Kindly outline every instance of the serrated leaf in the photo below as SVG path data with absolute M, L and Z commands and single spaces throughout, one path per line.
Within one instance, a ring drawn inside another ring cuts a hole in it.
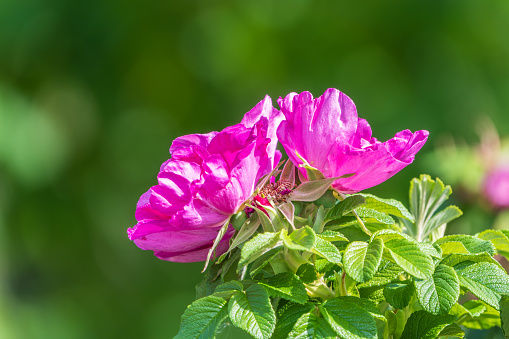
M 369 194 L 359 194 L 364 197 L 366 201 L 365 207 L 373 209 L 381 212 L 399 217 L 404 218 L 414 223 L 414 217 L 406 208 L 401 202 L 393 199 L 385 199 Z
M 288 334 L 288 339 L 333 339 L 337 337 L 335 331 L 331 328 L 329 324 L 325 319 L 321 317 L 317 317 L 316 313 L 310 312 L 304 314 L 298 319 L 289 335 Z
M 417 244 L 423 252 L 429 255 L 434 258 L 439 259 L 443 258 L 442 257 L 441 253 L 431 244 L 429 243 L 423 243 L 421 242 Z M 439 249 L 441 248 L 439 247 L 438 247 Z
M 308 226 L 303 227 L 298 229 L 292 232 L 289 236 L 284 233 L 282 234 L 282 238 L 285 246 L 289 249 L 295 250 L 308 251 L 315 245 L 316 239 L 316 235 L 312 228 Z
M 406 283 L 400 282 L 402 283 L 391 283 L 386 286 L 383 291 L 383 294 L 387 302 L 396 309 L 402 309 L 409 305 L 410 300 L 414 293 L 414 286 L 410 283 Z
M 294 201 L 298 201 L 311 202 L 316 200 L 322 196 L 327 190 L 334 181 L 339 178 L 327 178 L 325 179 L 321 179 L 303 182 L 289 194 L 289 200 Z
M 326 259 L 330 262 L 335 264 L 339 264 L 342 262 L 342 258 L 341 254 L 335 245 L 330 242 L 317 237 L 314 247 L 312 248 L 312 252 Z
M 297 321 L 302 315 L 315 308 L 312 304 L 307 304 L 303 305 L 289 302 L 277 311 L 277 321 L 276 325 L 272 339 L 286 339 Z
M 477 297 L 496 309 L 498 309 L 502 294 L 509 294 L 509 275 L 495 264 L 483 262 L 477 263 L 465 262 L 454 266 L 459 279 L 460 285 L 466 288 Z
M 250 274 L 251 278 L 254 278 L 270 261 L 272 259 L 283 249 L 283 246 L 278 246 L 276 247 L 271 249 L 264 253 L 254 261 L 250 269 Z
M 477 315 L 472 317 L 466 317 L 461 323 L 461 325 L 467 328 L 474 329 L 489 329 L 496 326 L 501 326 L 501 319 L 499 311 L 487 304 L 482 301 L 478 300 L 470 300 L 462 305 L 472 309 L 481 308 L 479 307 L 484 306 L 485 310 Z M 471 309 L 470 312 L 474 312 Z
M 344 254 L 343 259 L 345 269 L 348 275 L 359 282 L 365 282 L 371 279 L 373 275 L 377 270 L 381 262 L 383 250 L 383 241 L 379 238 L 374 238 L 369 244 L 364 242 L 351 242 L 347 247 Z
M 325 240 L 333 242 L 334 241 L 344 241 L 348 242 L 349 241 L 342 233 L 335 231 L 327 230 L 320 233 L 316 235 L 324 240 Z
M 212 294 L 217 286 L 223 283 L 223 281 L 220 276 L 220 273 L 225 264 L 219 265 L 215 265 L 215 264 L 208 267 L 201 282 L 196 285 L 196 300 Z
M 228 313 L 233 325 L 244 330 L 257 339 L 267 339 L 271 337 L 275 327 L 276 317 L 266 290 L 262 286 L 256 285 L 252 285 L 244 292 L 236 292 L 231 298 L 228 304 Z
M 444 256 L 450 254 L 471 254 L 463 244 L 462 242 L 456 241 L 448 241 L 438 244 L 435 243 L 435 246 L 439 246 L 441 249 Z
M 386 321 L 386 318 L 384 316 L 377 307 L 375 303 L 369 299 L 356 297 L 352 296 L 339 296 L 341 297 L 336 298 L 344 301 L 353 303 L 361 307 L 365 310 L 373 317 L 382 321 Z
M 482 314 L 486 309 L 486 304 L 479 300 L 470 300 L 462 305 L 457 303 L 453 305 L 453 306 L 449 312 L 449 314 L 454 315 L 458 318 L 467 316 L 472 317 L 476 317 Z M 471 302 L 476 302 L 473 306 Z
M 445 265 L 441 264 L 436 267 L 431 278 L 424 280 L 414 279 L 414 283 L 418 300 L 423 309 L 432 314 L 437 315 L 447 314 L 459 298 L 460 291 L 460 287 L 458 278 L 454 269 Z
M 408 320 L 401 337 L 401 339 L 436 339 L 441 331 L 456 320 L 456 317 L 451 315 L 433 315 L 423 310 L 412 313 Z
M 352 195 L 345 198 L 344 200 L 340 201 L 326 213 L 325 220 L 332 220 L 341 218 L 344 215 L 350 212 L 354 209 L 365 203 L 365 198 L 360 195 Z
M 320 306 L 320 311 L 327 321 L 338 335 L 345 339 L 377 339 L 377 329 L 375 320 L 367 311 L 360 306 L 354 303 L 335 298 L 336 299 L 330 299 Z
M 224 298 L 228 298 L 232 296 L 235 292 L 236 291 L 242 291 L 243 289 L 243 284 L 238 281 L 229 281 L 227 282 L 222 284 L 216 287 L 215 291 L 214 292 L 214 296 Z
M 266 282 L 259 282 L 259 285 L 263 286 L 272 297 L 280 297 L 300 304 L 304 304 L 308 301 L 308 296 L 304 285 L 302 281 L 294 274 L 290 272 L 285 272 L 276 275 L 267 279 Z
M 388 261 L 384 262 L 380 266 L 377 272 L 374 274 L 372 279 L 364 283 L 359 284 L 357 288 L 381 287 L 388 284 L 394 280 L 405 271 L 397 265 Z
M 490 241 L 481 239 L 477 237 L 468 235 L 449 235 L 435 241 L 435 244 L 438 245 L 449 242 L 461 242 L 468 251 L 469 253 L 473 254 L 486 252 L 491 255 L 493 255 L 496 253 L 495 248 Z M 444 251 L 445 252 L 444 248 L 442 248 Z
M 477 235 L 478 238 L 492 242 L 492 243 L 499 254 L 503 255 L 504 257 L 509 258 L 509 238 L 502 232 L 498 230 L 486 230 L 481 233 Z
M 404 270 L 411 275 L 417 278 L 426 279 L 431 276 L 434 270 L 434 265 L 431 256 L 422 252 L 417 242 L 405 234 L 390 230 L 384 230 L 376 232 L 372 235 L 372 239 L 379 237 L 383 240 L 385 248 L 394 262 L 400 266 Z
M 501 327 L 506 338 L 509 337 L 509 296 L 505 295 L 503 295 L 500 301 L 500 309 Z
M 242 248 L 240 260 L 238 264 L 238 268 L 239 270 L 246 265 L 255 260 L 267 251 L 283 243 L 280 239 L 280 233 L 276 233 L 266 232 L 257 235 L 253 238 L 244 244 Z
M 318 277 L 317 278 L 317 273 L 314 265 L 307 263 L 299 266 L 297 270 L 296 275 L 300 278 L 303 283 L 309 284 L 315 281 Z
M 465 332 L 462 330 L 460 326 L 454 323 L 447 326 L 439 333 L 439 337 L 453 337 L 462 338 L 465 336 Z
M 395 223 L 394 219 L 385 213 L 369 208 L 363 206 L 355 209 L 355 211 L 359 217 L 366 218 L 370 218 L 374 219 L 379 222 L 385 224 L 390 225 Z
M 454 266 L 463 262 L 469 261 L 474 262 L 488 262 L 496 265 L 502 268 L 499 262 L 487 253 L 467 254 L 457 254 L 454 253 L 445 255 L 441 263 L 450 266 Z
M 214 338 L 217 328 L 228 315 L 228 310 L 227 303 L 224 299 L 214 296 L 208 296 L 197 300 L 188 307 L 182 316 L 182 320 L 180 330 L 174 339 L 205 339 Z

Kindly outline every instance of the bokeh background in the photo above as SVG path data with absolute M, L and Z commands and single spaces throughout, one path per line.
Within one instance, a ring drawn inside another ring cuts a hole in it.
M 509 7 L 507 0 L 355 1 L 320 0 L 148 1 L 91 0 L 87 1 L 42 0 L 0 0 L 0 338 L 169 338 L 177 333 L 181 314 L 194 298 L 194 285 L 199 282 L 202 263 L 182 264 L 161 261 L 127 240 L 126 229 L 135 224 L 134 211 L 138 197 L 156 182 L 158 168 L 167 158 L 172 139 L 184 134 L 209 132 L 239 122 L 243 115 L 268 93 L 274 100 L 291 92 L 309 90 L 318 97 L 328 86 L 342 90 L 355 101 L 361 117 L 368 119 L 377 139 L 386 140 L 402 129 L 428 129 L 432 136 L 414 163 L 389 181 L 371 190 L 375 194 L 407 200 L 408 180 L 421 173 L 436 175 L 437 165 L 427 155 L 444 134 L 472 143 L 478 140 L 475 127 L 478 116 L 489 116 L 501 135 L 509 134 Z

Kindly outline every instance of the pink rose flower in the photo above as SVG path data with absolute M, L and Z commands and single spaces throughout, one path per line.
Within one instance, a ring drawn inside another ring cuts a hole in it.
M 486 174 L 483 184 L 483 190 L 484 194 L 493 206 L 500 208 L 509 208 L 509 164 L 504 164 L 498 166 Z
M 428 131 L 423 130 L 413 133 L 409 130 L 398 132 L 395 137 L 385 142 L 381 142 L 372 136 L 371 128 L 367 121 L 358 117 L 355 105 L 351 99 L 337 89 L 328 89 L 321 97 L 314 99 L 311 93 L 307 92 L 298 93 L 291 93 L 283 99 L 279 98 L 278 102 L 286 120 L 281 123 L 277 132 L 278 138 L 293 163 L 298 166 L 303 163 L 300 157 L 319 170 L 328 178 L 338 177 L 349 174 L 355 174 L 350 177 L 337 179 L 331 186 L 342 193 L 354 193 L 378 185 L 391 177 L 413 161 L 415 155 L 425 143 L 428 137 Z M 300 168 L 301 173 L 306 176 L 305 170 Z
M 158 185 L 151 187 L 139 200 L 135 214 L 138 222 L 134 227 L 128 229 L 128 236 L 140 249 L 151 250 L 159 259 L 177 262 L 189 262 L 204 261 L 219 231 L 230 216 L 238 212 L 253 193 L 257 183 L 262 176 L 271 172 L 281 158 L 281 153 L 277 149 L 276 129 L 284 116 L 273 107 L 270 97 L 266 97 L 246 114 L 240 124 L 228 127 L 220 132 L 215 132 L 182 136 L 174 140 L 170 148 L 171 159 L 162 164 L 158 177 Z M 224 253 L 228 248 L 228 242 L 235 230 L 230 226 L 216 250 L 216 256 Z

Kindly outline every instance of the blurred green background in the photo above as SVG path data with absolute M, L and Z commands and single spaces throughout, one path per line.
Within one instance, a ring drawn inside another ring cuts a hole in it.
M 203 263 L 183 264 L 160 261 L 128 240 L 125 229 L 135 224 L 134 211 L 139 196 L 155 183 L 159 165 L 169 157 L 168 150 L 172 140 L 180 135 L 218 130 L 235 123 L 267 93 L 274 99 L 293 91 L 309 90 L 317 97 L 329 86 L 340 89 L 354 99 L 361 117 L 368 119 L 377 138 L 384 141 L 403 129 L 428 129 L 432 136 L 421 153 L 429 152 L 442 134 L 475 141 L 475 121 L 479 115 L 489 115 L 501 134 L 509 134 L 509 4 L 506 0 L 396 1 L 268 0 L 206 1 L 128 1 L 0 0 L 0 338 L 169 338 L 177 333 L 181 314 L 194 299 L 194 285 L 199 282 Z M 419 154 L 415 162 L 395 177 L 370 191 L 383 197 L 401 198 L 406 202 L 409 179 L 420 173 L 434 174 L 433 162 L 423 161 Z

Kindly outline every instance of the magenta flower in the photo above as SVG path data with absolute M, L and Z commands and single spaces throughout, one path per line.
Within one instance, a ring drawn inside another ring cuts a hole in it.
M 243 208 L 243 203 L 251 197 L 258 181 L 263 175 L 270 173 L 281 158 L 281 153 L 277 149 L 276 129 L 284 116 L 273 107 L 270 97 L 266 97 L 246 114 L 240 124 L 225 128 L 224 131 L 182 136 L 174 140 L 170 148 L 171 159 L 162 164 L 158 177 L 158 185 L 154 186 L 141 196 L 137 205 L 136 214 L 137 224 L 128 230 L 129 239 L 142 249 L 152 250 L 159 259 L 177 262 L 189 262 L 204 261 L 220 229 L 229 217 Z M 235 229 L 230 227 L 216 250 L 216 254 L 220 255 L 228 249 L 228 242 Z
M 398 132 L 395 137 L 385 142 L 381 142 L 372 136 L 371 129 L 367 121 L 358 117 L 355 105 L 351 99 L 337 89 L 328 89 L 321 97 L 314 99 L 311 93 L 307 92 L 289 94 L 284 99 L 279 98 L 278 102 L 285 116 L 286 120 L 282 122 L 277 132 L 278 138 L 293 163 L 298 166 L 304 162 L 300 158 L 305 160 L 312 166 L 318 169 L 328 178 L 343 176 L 349 174 L 355 174 L 350 177 L 339 179 L 333 182 L 332 187 L 343 193 L 354 193 L 377 185 L 388 179 L 413 161 L 415 155 L 426 142 L 429 132 L 424 130 L 413 133 L 408 130 Z M 305 176 L 305 170 L 301 168 L 301 173 Z
M 493 206 L 500 208 L 509 208 L 509 163 L 504 165 L 500 165 L 489 172 L 486 176 L 483 183 L 483 190 L 484 194 Z

